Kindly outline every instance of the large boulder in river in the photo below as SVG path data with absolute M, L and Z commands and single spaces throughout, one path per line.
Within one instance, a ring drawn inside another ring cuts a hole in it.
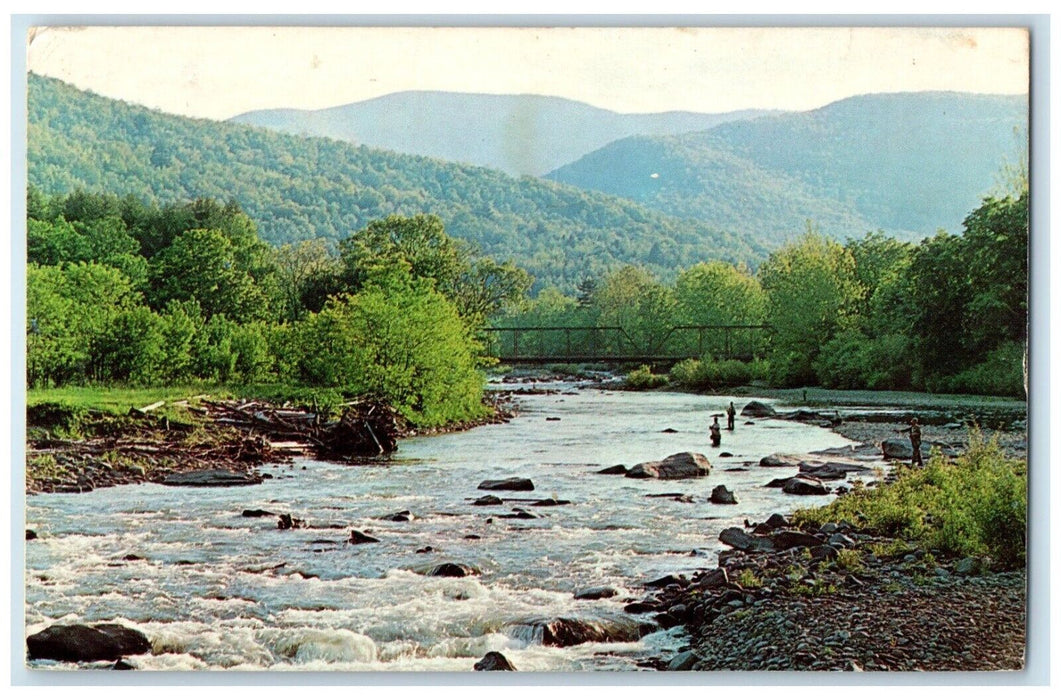
M 713 490 L 709 499 L 711 503 L 720 504 L 737 504 L 737 501 L 733 493 L 724 485 L 718 485 Z
M 478 490 L 498 490 L 521 491 L 534 491 L 534 485 L 530 479 L 524 478 L 512 477 L 512 478 L 497 480 L 485 480 L 478 485 Z
M 447 562 L 436 566 L 429 570 L 426 575 L 438 577 L 463 577 L 475 575 L 479 575 L 481 571 L 475 567 L 469 565 L 456 563 Z
M 775 416 L 777 412 L 771 406 L 759 401 L 751 401 L 742 408 L 740 415 L 747 417 L 770 417 Z
M 546 646 L 567 647 L 586 643 L 635 642 L 645 634 L 655 629 L 655 625 L 647 624 L 625 616 L 586 618 L 579 617 L 527 618 L 511 623 L 511 635 L 532 643 L 536 642 Z
M 151 646 L 145 635 L 137 630 L 117 624 L 99 624 L 91 626 L 81 624 L 53 625 L 26 638 L 29 659 L 48 659 L 71 662 L 82 662 L 108 660 L 115 661 L 125 656 L 141 654 L 151 651 Z
M 168 474 L 162 482 L 162 484 L 172 486 L 207 487 L 222 487 L 252 485 L 260 484 L 263 480 L 259 475 L 255 474 L 222 470 L 205 470 Z
M 659 461 L 644 462 L 631 467 L 626 474 L 626 478 L 651 478 L 667 480 L 704 477 L 710 475 L 711 465 L 707 458 L 699 453 L 684 452 L 671 455 Z
M 492 671 L 516 671 L 515 668 L 504 655 L 499 652 L 491 651 L 486 654 L 480 661 L 476 662 L 473 668 L 476 671 L 481 671 L 485 672 Z

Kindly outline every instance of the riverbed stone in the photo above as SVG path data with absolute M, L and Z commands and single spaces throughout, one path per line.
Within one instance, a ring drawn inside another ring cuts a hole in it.
M 782 551 L 796 547 L 814 547 L 822 544 L 822 540 L 816 536 L 796 530 L 782 530 L 784 531 L 774 532 L 770 537 L 777 551 Z
M 359 544 L 378 543 L 380 540 L 357 530 L 351 530 L 351 534 L 348 542 L 355 545 Z
M 578 590 L 574 593 L 574 598 L 581 600 L 597 600 L 611 598 L 619 594 L 618 590 L 610 586 L 597 586 L 595 587 L 585 588 Z
M 275 516 L 276 513 L 267 510 L 259 509 L 246 509 L 242 511 L 241 517 L 252 518 L 268 517 Z
M 69 625 L 53 625 L 27 638 L 28 655 L 30 659 L 48 659 L 71 662 L 104 661 L 115 661 L 125 656 L 142 654 L 151 651 L 151 646 L 146 636 L 140 631 L 117 624 L 100 624 L 94 625 L 73 624 Z
M 448 562 L 436 566 L 430 569 L 425 575 L 439 577 L 465 577 L 481 574 L 481 571 L 476 567 L 464 564 Z
M 513 477 L 511 478 L 496 480 L 485 480 L 478 485 L 478 490 L 497 490 L 520 491 L 534 491 L 534 486 L 531 480 L 527 478 Z
M 544 617 L 524 618 L 513 623 L 512 626 L 526 630 L 527 634 L 520 634 L 517 630 L 517 638 L 529 637 L 536 640 L 540 639 L 541 645 L 559 647 L 569 647 L 585 643 L 630 642 L 637 641 L 641 636 L 655 628 L 655 625 L 646 625 L 626 616 L 602 617 L 572 617 L 562 616 L 553 618 Z
M 627 467 L 621 463 L 617 465 L 611 466 L 600 470 L 596 472 L 597 474 L 612 475 L 625 475 L 627 472 Z
M 713 489 L 709 499 L 711 503 L 731 505 L 738 503 L 733 493 L 724 485 L 718 485 Z
M 732 527 L 723 530 L 719 535 L 719 540 L 737 550 L 753 552 L 758 551 L 773 551 L 774 545 L 772 541 L 768 538 L 754 536 L 749 534 L 739 527 Z
M 769 405 L 759 401 L 751 401 L 742 408 L 740 416 L 758 418 L 775 416 L 777 413 L 775 409 Z
M 471 504 L 477 506 L 494 506 L 503 504 L 503 499 L 491 494 L 480 497 Z
M 643 479 L 650 478 L 665 480 L 672 480 L 704 477 L 710 475 L 711 465 L 705 455 L 699 453 L 683 452 L 668 456 L 662 460 L 639 463 L 630 469 L 626 474 L 627 478 Z
M 473 669 L 476 671 L 488 672 L 493 671 L 516 671 L 516 669 L 506 657 L 499 652 L 491 651 L 486 654 L 483 658 L 474 664 Z
M 786 493 L 796 495 L 824 495 L 829 493 L 829 489 L 817 478 L 805 475 L 798 475 L 787 480 L 782 489 Z
M 667 671 L 688 671 L 693 670 L 695 663 L 700 660 L 694 650 L 688 650 L 678 654 L 669 661 L 666 668 Z
M 786 455 L 776 454 L 768 455 L 760 459 L 759 464 L 760 466 L 769 467 L 794 467 L 798 465 L 798 460 Z

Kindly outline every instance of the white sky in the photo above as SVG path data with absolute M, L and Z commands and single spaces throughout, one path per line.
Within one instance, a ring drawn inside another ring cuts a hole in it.
M 399 91 L 419 89 L 503 94 L 532 93 L 566 97 L 621 112 L 682 110 L 718 112 L 749 108 L 811 109 L 854 94 L 932 90 L 1019 94 L 1027 92 L 1029 51 L 1026 31 L 1006 28 L 565 28 L 143 27 L 50 27 L 37 29 L 28 43 L 28 67 L 32 72 L 55 77 L 99 94 L 189 116 L 224 119 L 249 110 L 284 107 L 319 109 Z

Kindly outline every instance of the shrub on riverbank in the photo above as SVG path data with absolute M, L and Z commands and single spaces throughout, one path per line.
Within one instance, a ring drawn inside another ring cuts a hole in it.
M 657 374 L 653 373 L 650 367 L 645 364 L 627 374 L 625 381 L 625 388 L 633 390 L 644 390 L 657 388 L 668 383 L 668 379 L 667 375 Z
M 669 373 L 669 380 L 681 388 L 697 390 L 713 390 L 721 388 L 746 385 L 753 381 L 766 379 L 769 374 L 769 366 L 767 361 L 759 359 L 748 362 L 737 360 L 717 360 L 707 358 L 684 360 L 676 364 Z
M 796 522 L 817 524 L 846 520 L 860 527 L 883 535 L 908 539 L 955 556 L 989 556 L 1003 568 L 1021 568 L 1025 560 L 1027 505 L 1027 461 L 1007 458 L 994 439 L 985 441 L 978 431 L 972 431 L 967 452 L 953 460 L 934 454 L 923 469 L 901 467 L 896 482 L 872 488 L 858 487 L 824 507 L 799 511 L 794 515 Z

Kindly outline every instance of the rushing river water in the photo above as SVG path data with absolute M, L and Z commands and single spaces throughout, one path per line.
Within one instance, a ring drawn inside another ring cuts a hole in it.
M 565 648 L 543 646 L 523 620 L 536 617 L 621 615 L 624 603 L 644 595 L 640 583 L 668 573 L 687 573 L 716 565 L 721 529 L 827 501 L 830 497 L 791 496 L 761 485 L 794 469 L 757 467 L 759 457 L 775 452 L 798 453 L 852 443 L 826 429 L 762 418 L 747 426 L 739 415 L 734 433 L 723 431 L 722 447 L 710 448 L 706 431 L 710 414 L 722 412 L 731 399 L 672 393 L 631 393 L 585 390 L 520 397 L 520 415 L 507 424 L 485 426 L 467 432 L 405 440 L 392 460 L 355 466 L 306 461 L 264 468 L 276 477 L 253 487 L 186 488 L 147 484 L 102 489 L 86 494 L 38 494 L 27 499 L 27 525 L 42 537 L 26 543 L 27 632 L 32 633 L 56 622 L 119 622 L 145 632 L 155 652 L 132 660 L 141 669 L 467 671 L 488 651 L 499 650 L 521 671 L 633 670 L 647 656 L 672 654 L 683 643 L 681 627 L 627 643 L 591 643 Z M 714 468 L 708 478 L 678 481 L 637 480 L 593 473 L 602 467 L 658 459 L 683 450 L 707 454 Z M 497 492 L 497 496 L 570 499 L 571 505 L 537 508 L 518 502 L 489 507 L 472 505 L 480 481 L 514 476 L 531 478 L 534 493 Z M 247 507 L 304 517 L 308 529 L 278 531 L 275 518 L 242 518 Z M 478 566 L 482 575 L 457 579 L 424 576 L 423 572 L 444 561 Z M 598 601 L 574 600 L 573 591 L 598 584 L 619 588 L 620 596 Z M 714 505 L 706 499 L 718 483 L 733 490 L 740 505 Z M 346 544 L 351 527 L 374 535 L 379 544 Z M 537 519 L 503 519 L 516 505 L 532 510 Z M 415 516 L 410 522 L 390 522 L 380 517 L 407 509 Z M 693 496 L 692 503 L 647 496 L 672 491 Z M 734 398 L 738 411 L 748 399 Z

